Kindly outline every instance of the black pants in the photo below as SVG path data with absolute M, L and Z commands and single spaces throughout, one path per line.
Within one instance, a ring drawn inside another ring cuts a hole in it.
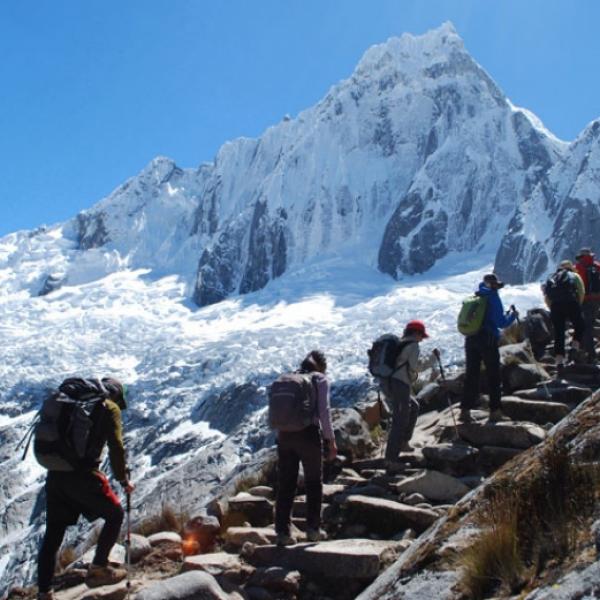
M 466 362 L 466 373 L 463 399 L 461 403 L 461 409 L 472 409 L 476 404 L 479 396 L 480 386 L 480 374 L 481 362 L 483 361 L 485 366 L 490 398 L 490 411 L 501 409 L 501 396 L 502 392 L 500 370 L 500 359 L 497 338 L 490 332 L 483 330 L 477 334 L 466 338 L 465 342 Z
M 38 556 L 38 587 L 40 592 L 48 592 L 51 588 L 56 562 L 57 554 L 63 540 L 67 527 L 76 523 L 81 513 L 90 521 L 104 517 L 105 522 L 99 537 L 93 564 L 107 566 L 109 554 L 118 537 L 123 519 L 124 513 L 117 497 L 111 489 L 106 476 L 99 472 L 49 472 L 46 483 L 47 524 L 45 533 Z
M 307 511 L 306 524 L 308 529 L 318 529 L 320 525 L 322 494 L 322 442 L 319 427 L 312 425 L 299 432 L 280 432 L 278 436 L 278 486 L 275 515 L 275 529 L 278 534 L 290 534 L 291 516 L 296 488 L 300 461 L 303 466 L 305 483 Z
M 556 355 L 565 355 L 565 338 L 566 322 L 570 321 L 574 328 L 574 339 L 581 343 L 582 341 L 585 327 L 581 307 L 576 300 L 565 302 L 553 302 L 551 306 L 551 317 L 554 328 L 554 350 Z

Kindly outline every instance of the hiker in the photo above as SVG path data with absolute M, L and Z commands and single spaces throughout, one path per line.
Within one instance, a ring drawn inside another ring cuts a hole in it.
M 326 376 L 327 362 L 323 352 L 313 349 L 303 360 L 297 373 L 305 376 L 315 393 L 315 406 L 304 428 L 293 431 L 278 430 L 277 435 L 278 465 L 278 484 L 275 513 L 276 545 L 283 546 L 295 544 L 296 540 L 291 533 L 291 516 L 296 489 L 300 461 L 303 467 L 307 509 L 306 522 L 306 536 L 309 541 L 317 541 L 321 539 L 320 520 L 321 521 L 323 440 L 324 439 L 326 460 L 333 461 L 338 453 L 331 421 L 329 401 L 329 384 Z
M 477 332 L 465 337 L 466 371 L 464 390 L 459 420 L 464 423 L 472 422 L 470 411 L 475 405 L 479 395 L 480 370 L 482 359 L 485 365 L 490 397 L 490 403 L 489 422 L 496 422 L 504 419 L 501 407 L 501 383 L 499 346 L 500 330 L 509 326 L 518 318 L 518 313 L 515 309 L 505 313 L 498 291 L 505 285 L 501 282 L 494 273 L 485 275 L 475 295 L 486 299 L 485 313 L 481 326 Z
M 380 382 L 383 392 L 392 408 L 392 422 L 388 437 L 385 453 L 386 466 L 393 466 L 397 463 L 399 452 L 410 452 L 414 449 L 410 444 L 419 412 L 419 405 L 417 401 L 411 394 L 411 389 L 418 376 L 419 343 L 429 336 L 422 321 L 412 319 L 405 327 L 402 337 L 399 342 L 400 351 L 397 356 L 392 374 L 388 377 L 381 377 Z
M 110 486 L 107 476 L 99 470 L 102 451 L 107 443 L 112 471 L 126 493 L 130 494 L 134 488 L 127 475 L 125 453 L 122 436 L 121 410 L 126 409 L 126 387 L 114 378 L 105 378 L 100 381 L 76 379 L 66 380 L 58 390 L 64 390 L 66 382 L 82 382 L 98 392 L 85 402 L 92 405 L 90 416 L 92 423 L 86 447 L 86 459 L 77 461 L 65 450 L 58 452 L 54 460 L 57 466 L 62 463 L 62 470 L 48 470 L 45 488 L 46 496 L 46 529 L 38 557 L 38 600 L 53 600 L 52 582 L 57 554 L 68 526 L 75 524 L 82 513 L 89 522 L 102 517 L 105 521 L 98 540 L 95 556 L 88 569 L 85 581 L 90 588 L 117 583 L 126 577 L 127 571 L 121 568 L 114 568 L 108 565 L 109 554 L 118 537 L 124 516 L 124 511 L 117 496 Z M 66 406 L 70 401 L 63 395 L 63 402 Z M 43 447 L 43 441 L 38 444 Z
M 599 312 L 600 302 L 600 263 L 595 260 L 595 256 L 590 248 L 582 248 L 578 253 L 576 257 L 576 270 L 584 283 L 585 293 L 584 299 L 582 305 L 582 311 L 584 323 L 584 330 L 582 342 L 583 350 L 587 355 L 587 361 L 593 365 L 596 361 L 596 354 L 594 340 L 594 330 Z
M 546 303 L 550 309 L 554 332 L 554 348 L 556 365 L 561 368 L 565 362 L 565 333 L 567 319 L 571 322 L 574 329 L 574 334 L 570 356 L 572 360 L 579 351 L 585 327 L 581 307 L 585 294 L 584 284 L 580 276 L 576 273 L 572 261 L 564 260 L 559 265 L 555 273 L 551 275 L 542 287 Z

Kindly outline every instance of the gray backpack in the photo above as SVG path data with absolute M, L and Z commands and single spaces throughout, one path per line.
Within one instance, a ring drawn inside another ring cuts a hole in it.
M 271 428 L 285 432 L 296 432 L 304 429 L 313 423 L 313 418 L 317 412 L 317 397 L 313 374 L 289 373 L 280 376 L 271 386 L 269 394 L 269 423 Z

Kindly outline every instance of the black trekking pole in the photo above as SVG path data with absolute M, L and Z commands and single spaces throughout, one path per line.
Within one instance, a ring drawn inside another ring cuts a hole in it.
M 126 547 L 126 557 L 127 579 L 126 587 L 127 593 L 127 600 L 130 598 L 131 586 L 131 492 L 127 488 L 126 495 L 127 528 Z M 131 471 L 128 467 L 126 473 L 128 486 L 130 485 Z
M 438 348 L 434 348 L 433 353 L 437 360 L 440 370 L 440 374 L 444 383 L 447 384 L 444 369 L 441 361 L 441 357 L 440 352 Z M 457 441 L 460 438 L 458 430 L 457 424 L 448 392 L 447 388 L 445 394 L 447 399 L 450 412 L 453 420 L 456 437 Z

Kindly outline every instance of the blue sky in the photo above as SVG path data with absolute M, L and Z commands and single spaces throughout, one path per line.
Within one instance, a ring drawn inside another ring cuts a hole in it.
M 600 61 L 600 2 L 593 0 L 114 0 L 2 0 L 0 7 L 0 173 L 0 234 L 64 220 L 95 203 L 158 155 L 167 155 L 186 168 L 212 159 L 222 143 L 239 136 L 257 136 L 270 125 L 317 102 L 336 81 L 348 77 L 367 47 L 406 32 L 420 34 L 450 19 L 473 57 L 487 70 L 513 102 L 534 111 L 557 136 L 570 141 L 594 118 L 600 117 L 598 65 Z

